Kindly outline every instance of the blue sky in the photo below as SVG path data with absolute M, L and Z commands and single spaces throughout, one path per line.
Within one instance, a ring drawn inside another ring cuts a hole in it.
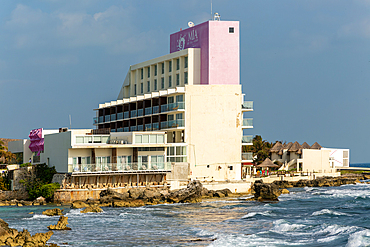
M 199 0 L 175 1 L 171 0 L 151 1 L 86 0 L 76 1 L 54 0 L 0 1 L 0 99 L 1 105 L 0 138 L 26 138 L 31 129 L 42 127 L 50 129 L 69 126 L 69 113 L 72 117 L 72 128 L 92 128 L 93 109 L 101 103 L 116 99 L 129 66 L 136 63 L 167 54 L 169 50 L 169 35 L 187 26 L 188 20 L 198 24 L 210 19 L 210 0 Z M 255 111 L 249 115 L 255 119 L 253 132 L 272 142 L 276 140 L 306 142 L 311 145 L 316 141 L 326 147 L 351 148 L 351 163 L 370 162 L 367 153 L 370 136 L 369 126 L 370 116 L 370 0 L 283 0 L 241 0 L 237 1 L 213 0 L 213 12 L 219 12 L 222 20 L 239 20 L 241 29 L 241 81 L 246 99 L 253 100 Z

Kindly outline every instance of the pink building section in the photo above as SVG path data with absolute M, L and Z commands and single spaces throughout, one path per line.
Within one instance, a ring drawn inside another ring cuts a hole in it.
M 208 21 L 206 22 L 170 35 L 170 53 L 189 48 L 201 48 L 201 84 L 217 85 L 218 84 L 240 84 L 240 72 L 239 31 L 239 21 Z
M 42 136 L 42 128 L 38 129 L 31 130 L 29 135 L 30 141 L 29 149 L 33 152 L 38 152 L 38 157 L 40 154 L 40 152 L 44 150 L 44 139 Z

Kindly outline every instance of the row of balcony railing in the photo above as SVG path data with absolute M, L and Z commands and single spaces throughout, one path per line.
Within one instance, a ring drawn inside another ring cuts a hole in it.
M 68 164 L 68 172 L 76 173 L 87 172 L 85 173 L 97 172 L 101 173 L 102 172 L 122 172 L 145 171 L 171 171 L 171 162 L 159 162 L 157 163 L 118 163 L 96 164 Z
M 168 112 L 172 111 L 183 110 L 185 109 L 185 102 L 175 102 L 177 103 L 172 103 L 159 106 L 155 106 L 142 109 L 133 110 L 104 116 L 96 117 L 93 119 L 93 123 L 96 124 L 103 123 L 120 120 L 139 117 Z
M 176 119 L 178 120 L 163 121 L 165 122 L 156 123 L 152 123 L 134 126 L 118 128 L 117 131 L 115 129 L 111 129 L 111 132 L 122 132 L 141 131 L 153 131 L 163 129 L 168 129 L 172 128 L 185 127 L 185 120 L 183 119 Z
M 244 119 L 243 120 L 243 125 L 241 126 L 246 127 L 253 127 L 253 118 L 246 118 Z

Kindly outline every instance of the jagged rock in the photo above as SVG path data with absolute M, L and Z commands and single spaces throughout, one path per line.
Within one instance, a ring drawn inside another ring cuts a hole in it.
M 76 209 L 87 207 L 89 206 L 89 205 L 81 201 L 76 201 L 72 202 L 71 208 Z
M 283 194 L 289 194 L 290 193 L 289 190 L 285 189 L 282 189 L 281 192 Z
M 140 198 L 145 190 L 146 189 L 140 188 L 131 188 L 129 191 L 129 197 L 133 199 L 134 200 Z
M 144 201 L 140 200 L 133 200 L 131 201 L 114 201 L 113 203 L 113 207 L 138 207 L 143 206 L 145 205 Z
M 48 229 L 51 230 L 71 230 L 71 228 L 69 227 L 67 227 L 68 221 L 68 217 L 62 216 L 60 216 L 59 221 L 58 219 L 57 225 L 52 225 L 48 226 Z
M 254 198 L 260 201 L 278 201 L 278 195 L 279 197 L 281 193 L 278 186 L 277 185 L 273 183 L 269 184 L 265 183 L 264 184 L 262 180 L 256 180 L 252 187 L 252 193 L 254 194 Z
M 5 201 L 0 201 L 0 206 L 9 206 L 9 203 Z
M 100 208 L 100 207 L 96 205 L 92 205 L 92 206 L 87 207 L 82 211 L 80 212 L 83 213 L 99 213 L 104 211 Z
M 45 246 L 47 241 L 48 241 L 53 234 L 53 232 L 49 231 L 45 233 L 36 233 L 35 235 L 31 236 L 31 235 L 27 230 L 23 229 L 23 231 L 19 232 L 15 229 L 9 228 L 7 223 L 1 219 L 0 220 L 0 245 L 15 246 L 24 246 L 28 247 L 39 246 Z
M 153 201 L 158 200 L 162 198 L 162 194 L 159 192 L 155 190 L 146 189 L 142 194 L 140 197 L 142 199 L 148 201 Z
M 64 209 L 62 210 L 58 208 L 54 208 L 56 209 L 49 209 L 42 212 L 43 215 L 52 216 L 64 215 L 63 214 L 62 212 L 64 211 Z
M 201 201 L 203 185 L 197 180 L 194 181 L 190 182 L 187 186 L 187 188 L 172 192 L 167 196 L 166 200 L 169 202 L 179 203 L 187 202 L 192 203 L 199 202 Z
M 44 197 L 40 196 L 41 197 L 36 198 L 34 202 L 39 203 L 41 205 L 46 205 L 46 199 Z

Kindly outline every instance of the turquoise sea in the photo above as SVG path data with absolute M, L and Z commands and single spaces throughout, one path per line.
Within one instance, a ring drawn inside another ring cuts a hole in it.
M 266 203 L 247 201 L 242 198 L 229 201 L 217 201 L 192 204 L 180 204 L 149 206 L 137 208 L 103 208 L 104 212 L 99 214 L 95 213 L 81 214 L 78 209 L 64 208 L 72 230 L 55 232 L 50 241 L 62 246 L 370 246 L 370 184 L 357 184 L 337 187 L 303 188 L 292 188 L 290 194 L 280 196 L 280 201 L 276 203 Z M 48 217 L 41 214 L 44 209 L 53 208 L 53 205 L 38 207 L 0 207 L 0 217 L 9 223 L 10 227 L 20 230 L 26 228 L 33 234 L 37 232 L 46 232 L 48 224 L 56 224 L 58 217 Z M 30 216 L 29 212 L 36 213 Z

